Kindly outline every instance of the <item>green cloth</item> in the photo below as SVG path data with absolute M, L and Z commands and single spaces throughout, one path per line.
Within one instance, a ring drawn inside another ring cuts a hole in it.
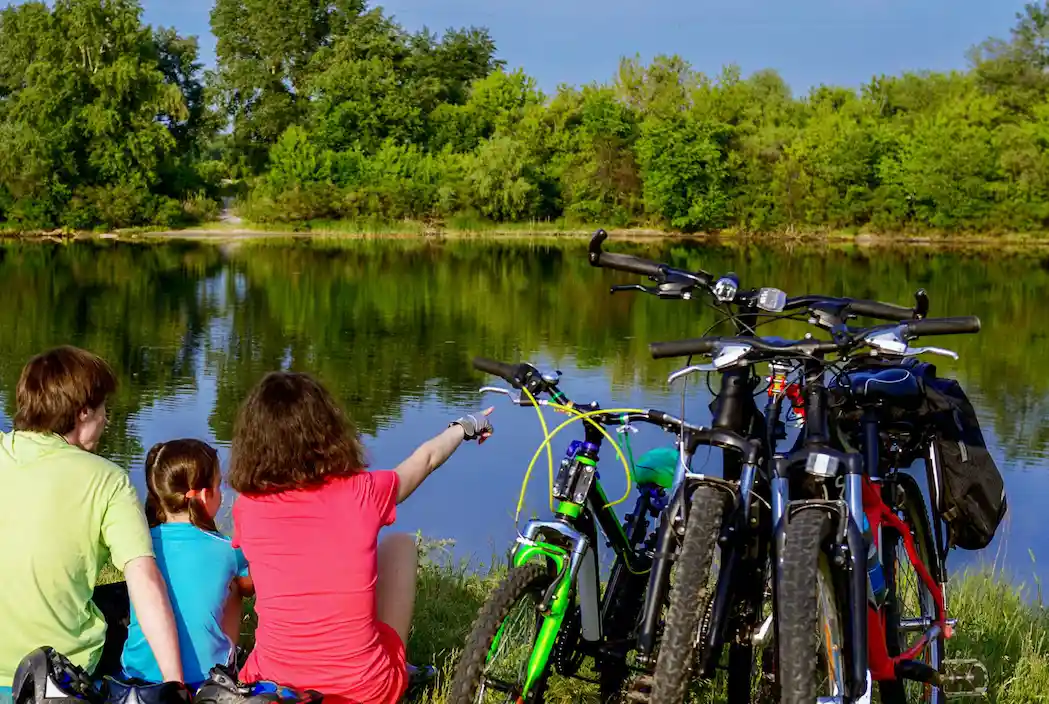
M 71 445 L 57 435 L 18 431 L 0 434 L 0 491 L 5 503 L 0 518 L 0 685 L 10 685 L 19 662 L 36 647 L 50 646 L 90 672 L 96 667 L 106 635 L 106 621 L 90 599 L 100 570 L 109 559 L 120 570 L 132 559 L 153 555 L 151 539 L 139 498 L 126 472 L 109 461 Z

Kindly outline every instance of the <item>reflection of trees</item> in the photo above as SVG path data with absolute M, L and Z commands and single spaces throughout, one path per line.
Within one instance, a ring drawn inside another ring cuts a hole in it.
M 110 455 L 128 459 L 141 451 L 127 417 L 153 401 L 196 386 L 202 350 L 208 350 L 206 366 L 219 385 L 210 424 L 219 440 L 229 440 L 237 404 L 264 372 L 285 366 L 317 372 L 336 392 L 366 433 L 397 420 L 403 402 L 432 392 L 448 403 L 473 404 L 481 377 L 469 367 L 474 354 L 506 360 L 573 357 L 580 367 L 605 367 L 615 383 L 661 389 L 674 362 L 649 360 L 647 342 L 703 334 L 718 318 L 704 301 L 662 301 L 632 294 L 607 295 L 610 283 L 640 279 L 589 267 L 583 243 L 480 241 L 423 242 L 412 240 L 338 244 L 258 244 L 242 246 L 225 265 L 217 248 L 178 244 L 158 246 L 82 243 L 65 246 L 12 244 L 0 247 L 0 286 L 6 295 L 0 313 L 0 382 L 8 415 L 14 410 L 12 390 L 25 359 L 48 346 L 69 341 L 103 354 L 119 372 L 122 384 L 105 442 Z M 1049 447 L 1049 381 L 1039 368 L 1049 349 L 1040 319 L 1041 292 L 1049 289 L 1049 272 L 1036 258 L 924 252 L 793 251 L 752 247 L 718 247 L 694 243 L 628 244 L 624 248 L 685 267 L 739 272 L 745 284 L 777 285 L 792 294 L 816 292 L 908 302 L 919 285 L 930 291 L 934 315 L 978 314 L 984 322 L 982 335 L 941 340 L 962 355 L 958 363 L 936 360 L 947 373 L 958 372 L 973 393 L 1007 452 L 1022 454 Z M 806 330 L 805 324 L 779 324 L 763 330 L 794 336 Z
M 230 340 L 213 361 L 219 377 L 219 398 L 211 420 L 218 438 L 228 439 L 236 406 L 253 383 L 266 371 L 283 365 L 315 371 L 337 391 L 365 433 L 395 419 L 401 402 L 433 390 L 445 400 L 471 402 L 480 377 L 469 368 L 475 354 L 510 360 L 533 357 L 541 352 L 557 360 L 571 354 L 582 367 L 604 365 L 616 382 L 660 388 L 672 362 L 653 362 L 647 355 L 647 342 L 702 334 L 719 317 L 701 301 L 660 301 L 631 294 L 607 295 L 609 283 L 631 278 L 589 267 L 582 243 L 463 241 L 439 244 L 412 242 L 356 242 L 337 245 L 256 245 L 239 249 L 232 266 L 244 283 L 232 312 Z M 916 252 L 792 251 L 681 243 L 627 246 L 633 251 L 691 268 L 739 272 L 745 284 L 780 286 L 792 294 L 816 292 L 908 303 L 919 286 L 930 291 L 933 315 L 979 314 L 985 326 L 982 335 L 948 339 L 945 344 L 961 353 L 961 362 L 937 361 L 944 372 L 956 371 L 980 394 L 1006 447 L 1044 447 L 1049 437 L 1030 433 L 1044 415 L 1049 383 L 1037 370 L 1049 347 L 1037 321 L 1038 291 L 1046 291 L 1049 275 L 1033 258 Z M 804 324 L 779 324 L 765 329 L 778 334 L 801 334 Z
M 119 374 L 121 387 L 113 403 L 103 449 L 107 455 L 126 460 L 142 451 L 127 423 L 130 415 L 152 401 L 172 394 L 176 389 L 196 386 L 196 359 L 216 306 L 199 292 L 199 282 L 222 267 L 218 249 L 175 245 L 160 247 L 119 244 L 78 243 L 74 245 L 15 244 L 0 246 L 0 288 L 5 292 L 0 315 L 0 383 L 4 387 L 5 411 L 13 416 L 13 390 L 22 367 L 29 357 L 53 345 L 68 343 L 88 348 L 106 358 Z

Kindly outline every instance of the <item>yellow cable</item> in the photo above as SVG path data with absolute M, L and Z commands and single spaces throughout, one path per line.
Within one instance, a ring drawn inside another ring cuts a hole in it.
M 576 417 L 570 418 L 559 425 L 551 432 L 547 433 L 543 442 L 537 449 L 528 467 L 515 515 L 515 522 L 517 521 L 523 506 L 527 483 L 535 463 L 544 447 L 549 448 L 550 441 L 563 429 L 572 423 L 586 419 L 593 416 L 608 413 L 643 413 L 643 409 L 603 409 L 582 413 L 574 409 L 556 404 L 549 404 L 556 408 L 565 409 L 577 414 Z M 598 424 L 592 423 L 612 442 L 627 471 L 629 484 L 629 467 L 619 447 Z M 629 488 L 627 496 L 608 506 L 612 506 L 625 500 L 629 495 Z M 552 453 L 551 455 L 551 474 L 552 472 Z
M 626 479 L 626 492 L 621 498 L 614 502 L 608 503 L 602 508 L 609 508 L 620 504 L 624 502 L 629 498 L 632 487 L 632 478 L 630 465 L 627 461 L 619 445 L 600 424 L 588 419 L 588 422 L 598 430 L 612 445 L 624 466 Z M 557 404 L 549 404 L 556 410 L 563 410 L 567 412 L 575 413 L 577 416 L 576 420 L 583 419 L 584 414 L 574 408 Z M 624 411 L 619 410 L 609 411 L 597 411 L 599 412 L 636 413 L 644 412 L 637 408 L 636 410 Z
M 529 399 L 536 411 L 545 438 L 544 443 L 547 449 L 549 482 L 551 489 L 549 496 L 550 506 L 552 512 L 554 508 L 552 489 L 554 477 L 552 450 L 548 441 L 551 436 L 539 403 L 525 385 L 522 385 L 522 391 Z M 515 527 L 519 519 L 520 511 L 523 505 L 525 493 L 536 458 L 538 453 L 527 469 L 523 482 L 517 510 L 515 514 Z

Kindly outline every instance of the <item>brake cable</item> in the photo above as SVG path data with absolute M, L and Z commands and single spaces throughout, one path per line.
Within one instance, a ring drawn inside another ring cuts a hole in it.
M 524 501 L 528 483 L 535 464 L 544 448 L 546 449 L 549 463 L 550 490 L 552 509 L 553 471 L 553 462 L 550 444 L 552 439 L 567 426 L 578 421 L 587 420 L 611 443 L 624 467 L 627 481 L 627 488 L 623 497 L 616 501 L 608 503 L 603 508 L 611 507 L 624 502 L 628 499 L 632 488 L 631 469 L 619 445 L 600 424 L 588 419 L 593 416 L 612 413 L 644 413 L 643 409 L 632 408 L 624 409 L 600 409 L 583 413 L 570 406 L 547 402 L 547 406 L 566 413 L 574 413 L 575 417 L 570 418 L 558 425 L 553 431 L 549 431 L 538 403 L 532 393 L 526 388 L 521 388 L 535 408 L 544 431 L 545 438 L 532 457 L 525 474 L 515 514 L 515 526 L 518 524 Z

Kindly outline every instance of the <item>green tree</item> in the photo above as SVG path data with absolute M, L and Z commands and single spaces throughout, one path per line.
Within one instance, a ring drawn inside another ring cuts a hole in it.
M 4 217 L 25 228 L 39 228 L 62 224 L 85 228 L 100 222 L 111 227 L 179 217 L 179 205 L 162 194 L 180 195 L 177 183 L 163 183 L 190 134 L 199 128 L 200 112 L 195 116 L 189 111 L 192 103 L 201 112 L 193 45 L 169 31 L 155 33 L 140 22 L 141 8 L 136 0 L 58 0 L 52 9 L 40 2 L 10 7 L 0 13 L 0 123 L 0 192 L 7 193 Z
M 362 0 L 217 0 L 210 16 L 212 31 L 217 39 L 216 51 L 218 60 L 217 84 L 223 109 L 231 117 L 238 147 L 244 151 L 253 165 L 260 167 L 265 161 L 266 151 L 288 127 L 304 119 L 308 84 L 313 72 L 312 61 L 318 50 L 331 44 L 333 35 L 345 31 L 365 9 Z

